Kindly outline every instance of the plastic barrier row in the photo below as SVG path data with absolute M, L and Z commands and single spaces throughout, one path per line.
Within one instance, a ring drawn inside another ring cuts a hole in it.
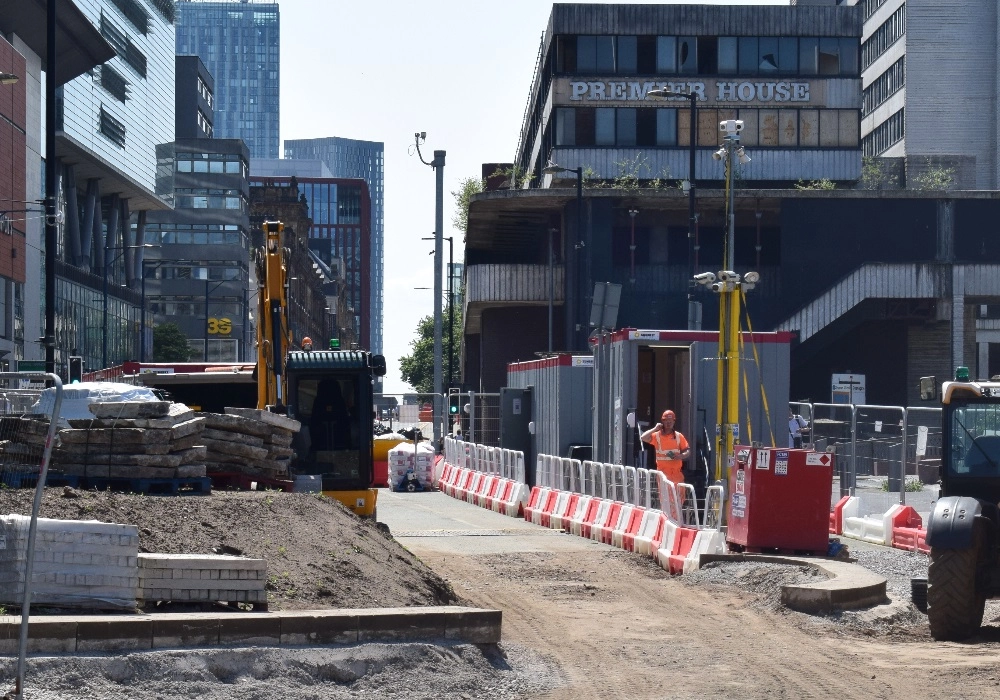
M 513 517 L 521 517 L 540 526 L 563 530 L 582 537 L 654 558 L 665 569 L 677 575 L 697 568 L 701 553 L 725 551 L 725 540 L 720 530 L 723 495 L 720 486 L 710 486 L 706 496 L 704 514 L 698 511 L 694 487 L 689 484 L 673 484 L 659 471 L 544 455 L 539 455 L 536 464 L 536 486 L 529 491 L 524 481 L 523 453 L 478 445 L 446 438 L 443 468 L 437 487 L 450 496 Z
M 450 496 L 511 517 L 519 517 L 523 514 L 528 495 L 528 488 L 524 482 L 509 478 L 500 473 L 479 471 L 475 469 L 457 465 L 448 461 L 448 453 L 446 448 L 446 457 L 442 464 L 442 471 L 437 483 L 438 488 Z M 498 451 L 498 448 L 484 448 L 491 452 L 488 459 L 488 465 L 507 464 L 513 473 L 517 472 L 518 458 L 523 472 L 523 454 L 518 452 L 508 455 L 498 455 L 499 459 L 494 459 L 493 451 Z M 478 453 L 483 446 L 471 445 L 470 453 Z M 465 459 L 466 453 L 463 449 L 461 456 Z M 509 450 L 501 450 L 506 453 L 514 452 Z
M 830 533 L 881 545 L 912 551 L 929 552 L 921 516 L 911 506 L 901 505 L 894 505 L 882 515 L 872 516 L 858 516 L 859 498 L 844 496 L 834 507 L 830 515 Z
M 717 513 L 705 518 L 715 524 L 709 528 L 686 525 L 662 510 L 583 493 L 576 493 L 546 486 L 535 486 L 523 511 L 525 519 L 541 526 L 565 530 L 575 535 L 654 558 L 665 569 L 676 575 L 699 568 L 700 554 L 726 551 L 724 538 L 718 526 L 719 520 Z M 670 510 L 677 516 L 689 509 L 696 511 L 693 488 L 687 484 L 673 484 L 660 473 L 657 487 L 665 503 L 674 505 Z M 712 486 L 706 500 L 709 508 L 718 508 L 722 501 L 721 486 Z M 653 474 L 647 474 L 650 481 L 654 480 Z

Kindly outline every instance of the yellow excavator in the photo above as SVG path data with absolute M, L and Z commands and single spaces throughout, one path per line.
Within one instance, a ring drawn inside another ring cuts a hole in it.
M 294 455 L 290 466 L 294 474 L 318 475 L 322 480 L 322 494 L 336 499 L 360 516 L 373 517 L 376 509 L 377 492 L 374 488 L 373 452 L 374 378 L 386 374 L 385 357 L 358 350 L 292 350 L 292 339 L 288 322 L 288 267 L 289 251 L 283 244 L 284 225 L 278 221 L 267 221 L 263 223 L 264 245 L 254 256 L 258 283 L 257 363 L 258 409 L 284 414 L 300 422 L 302 426 L 293 443 Z

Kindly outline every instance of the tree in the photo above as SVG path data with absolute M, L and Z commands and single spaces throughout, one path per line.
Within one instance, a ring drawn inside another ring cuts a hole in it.
M 399 358 L 402 378 L 419 393 L 432 393 L 434 389 L 434 319 L 432 314 L 421 318 L 417 325 L 416 336 L 410 343 L 413 352 L 409 355 Z M 442 374 L 444 385 L 448 385 L 448 353 L 450 348 L 452 353 L 451 363 L 455 376 L 452 383 L 457 385 L 460 368 L 460 352 L 462 336 L 462 322 L 460 309 L 455 308 L 452 335 L 452 343 L 448 343 L 448 313 L 446 308 L 442 315 Z
M 471 197 L 482 192 L 484 187 L 483 180 L 479 178 L 468 177 L 461 180 L 459 184 L 459 189 L 450 193 L 454 198 L 456 207 L 452 219 L 452 224 L 454 228 L 465 234 L 468 222 L 468 215 Z
M 190 360 L 191 350 L 187 338 L 175 323 L 165 323 L 155 327 L 153 331 L 153 362 L 186 362 Z

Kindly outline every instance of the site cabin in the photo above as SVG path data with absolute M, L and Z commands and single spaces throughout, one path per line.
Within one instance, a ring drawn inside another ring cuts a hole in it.
M 643 467 L 643 453 L 638 434 L 657 423 L 664 409 L 672 409 L 677 417 L 676 429 L 686 436 L 692 448 L 685 471 L 698 477 L 706 471 L 698 456 L 714 448 L 717 421 L 719 332 L 715 331 L 623 329 L 596 337 L 591 341 L 594 353 L 593 456 L 594 461 Z M 735 442 L 747 444 L 751 441 L 780 447 L 788 444 L 787 409 L 789 398 L 791 332 L 742 333 L 739 391 L 739 433 Z M 629 414 L 634 414 L 634 427 L 630 427 Z M 760 367 L 754 362 L 755 348 Z

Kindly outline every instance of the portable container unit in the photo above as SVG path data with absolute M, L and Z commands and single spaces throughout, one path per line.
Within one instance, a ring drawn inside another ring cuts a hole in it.
M 718 331 L 685 330 L 669 331 L 624 329 L 598 336 L 591 341 L 594 349 L 593 449 L 595 461 L 639 466 L 641 451 L 639 434 L 658 422 L 663 409 L 671 409 L 677 414 L 677 429 L 686 436 L 693 449 L 686 468 L 694 471 L 699 445 L 707 441 L 714 450 L 717 414 Z M 772 436 L 779 446 L 787 445 L 787 408 L 789 396 L 790 350 L 791 332 L 743 333 L 739 385 L 739 434 L 736 440 L 771 445 Z M 635 428 L 628 425 L 629 413 L 635 413 Z M 760 360 L 760 369 L 754 361 L 754 347 Z
M 531 388 L 531 415 L 534 426 L 533 453 L 568 457 L 572 446 L 591 446 L 593 387 L 593 357 L 560 354 L 549 358 L 508 364 L 507 387 L 525 390 Z

